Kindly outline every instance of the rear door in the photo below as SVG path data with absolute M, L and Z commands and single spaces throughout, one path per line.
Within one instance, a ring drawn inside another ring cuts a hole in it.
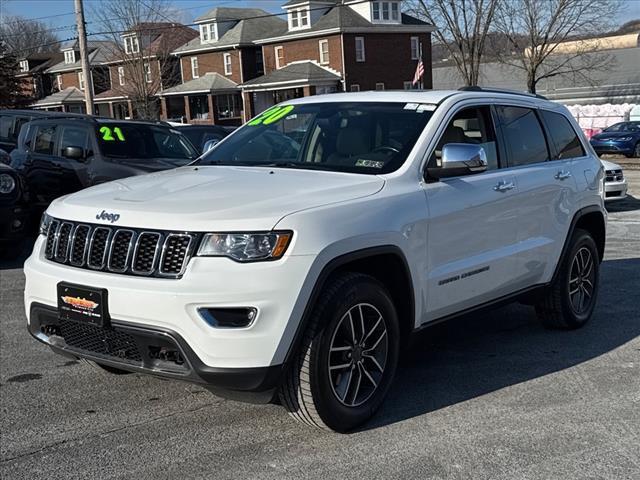
M 514 225 L 517 229 L 518 254 L 514 258 L 514 287 L 520 289 L 548 281 L 556 262 L 555 252 L 560 248 L 572 213 L 575 200 L 576 186 L 571 167 L 571 159 L 559 157 L 550 135 L 550 130 L 544 128 L 541 111 L 535 108 L 515 105 L 497 105 L 496 110 L 499 129 L 505 148 L 509 171 L 515 176 L 517 187 L 514 200 L 519 209 L 519 219 Z
M 62 171 L 53 161 L 56 150 L 58 128 L 56 124 L 48 123 L 33 125 L 28 142 L 29 153 L 23 165 L 23 171 L 33 200 L 39 207 L 45 207 L 54 199 L 61 195 L 62 185 Z
M 425 187 L 429 211 L 428 248 L 427 294 L 428 320 L 434 319 L 472 307 L 511 293 L 514 272 L 513 257 L 517 249 L 517 233 L 518 211 L 514 198 L 516 187 L 514 175 L 503 168 L 504 162 L 496 137 L 491 107 L 487 105 L 462 107 L 450 118 L 429 160 L 430 166 L 437 166 L 442 147 L 449 143 L 466 143 L 483 145 L 489 164 L 487 172 L 442 179 L 438 181 L 429 180 Z

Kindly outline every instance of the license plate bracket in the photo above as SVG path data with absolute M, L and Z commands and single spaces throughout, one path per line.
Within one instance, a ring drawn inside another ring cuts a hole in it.
M 61 282 L 57 284 L 58 312 L 60 320 L 66 320 L 89 324 L 105 328 L 110 327 L 110 318 L 108 310 L 108 294 L 107 289 L 90 287 L 82 285 L 78 285 L 65 282 Z

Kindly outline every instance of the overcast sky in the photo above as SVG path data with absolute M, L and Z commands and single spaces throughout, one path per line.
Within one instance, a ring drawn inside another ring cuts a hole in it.
M 20 15 L 27 18 L 49 17 L 40 20 L 53 27 L 61 27 L 60 31 L 56 32 L 61 39 L 75 35 L 74 0 L 0 0 L 0 22 L 4 20 L 5 15 Z M 283 0 L 173 0 L 173 4 L 183 18 L 175 18 L 184 23 L 190 23 L 197 17 L 215 6 L 244 7 L 257 7 L 273 13 L 282 13 L 281 5 L 286 1 Z M 618 22 L 621 24 L 633 19 L 640 19 L 640 0 L 625 0 L 623 9 L 618 16 Z M 109 2 L 118 0 L 84 0 L 85 6 L 85 14 L 88 25 L 88 33 L 92 30 L 91 20 L 91 8 L 109 8 Z

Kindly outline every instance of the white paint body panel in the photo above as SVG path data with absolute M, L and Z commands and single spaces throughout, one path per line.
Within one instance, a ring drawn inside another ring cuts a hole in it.
M 583 138 L 589 156 L 565 165 L 553 161 L 539 166 L 499 170 L 426 184 L 421 176 L 427 155 L 435 146 L 447 118 L 459 107 L 496 101 L 536 108 L 540 105 L 567 114 L 566 109 L 531 97 L 480 92 L 363 92 L 294 99 L 293 104 L 341 101 L 406 102 L 440 104 L 402 167 L 390 174 L 378 176 L 293 169 L 238 167 L 189 167 L 107 183 L 57 200 L 47 210 L 52 217 L 82 222 L 101 223 L 95 216 L 103 210 L 121 215 L 116 226 L 181 231 L 231 231 L 292 230 L 295 235 L 284 257 L 278 261 L 241 264 L 225 258 L 193 258 L 180 280 L 137 277 L 85 270 L 48 262 L 43 255 L 43 236 L 38 239 L 26 264 L 25 310 L 34 302 L 56 306 L 56 283 L 63 281 L 108 289 L 111 318 L 137 325 L 172 329 L 181 335 L 205 364 L 212 367 L 241 368 L 282 364 L 322 269 L 336 257 L 369 247 L 395 246 L 403 253 L 410 271 L 415 300 L 415 327 L 525 288 L 550 281 L 573 217 L 580 208 L 596 205 L 603 210 L 602 166 Z M 250 327 L 241 329 L 213 329 L 195 311 L 202 306 L 213 307 L 256 306 L 259 315 Z M 572 180 L 561 184 L 552 177 L 559 167 L 571 169 Z M 508 192 L 495 192 L 492 187 L 502 180 L 513 181 L 517 187 Z M 440 281 L 486 266 L 490 269 L 440 285 Z

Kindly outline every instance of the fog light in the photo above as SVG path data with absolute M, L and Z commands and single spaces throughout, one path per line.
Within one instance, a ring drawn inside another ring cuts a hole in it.
M 254 308 L 201 308 L 198 311 L 201 316 L 210 326 L 218 328 L 241 328 L 248 327 L 253 322 L 257 315 L 257 310 Z

